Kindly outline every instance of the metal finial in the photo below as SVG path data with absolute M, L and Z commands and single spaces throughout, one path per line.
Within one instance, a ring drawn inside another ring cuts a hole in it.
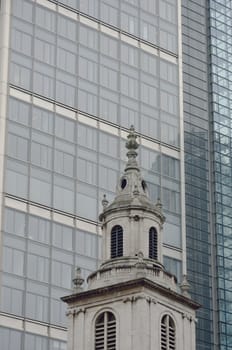
M 75 276 L 72 281 L 73 281 L 74 288 L 73 286 L 74 292 L 81 292 L 83 289 L 82 284 L 84 283 L 84 279 L 81 275 L 81 269 L 80 267 L 76 267 L 75 272 Z
M 128 159 L 128 163 L 129 167 L 131 165 L 137 166 L 137 162 L 136 160 L 137 154 L 136 150 L 139 146 L 138 142 L 136 141 L 137 135 L 135 134 L 135 130 L 133 124 L 130 128 L 130 131 L 127 137 L 128 139 L 128 141 L 126 143 L 126 147 L 128 150 L 127 155 Z
M 107 199 L 106 198 L 106 193 L 105 195 L 104 193 L 102 202 L 103 210 L 107 208 L 105 207 L 107 207 L 109 203 Z
M 180 288 L 183 296 L 190 298 L 189 289 L 190 291 L 190 285 L 188 281 L 187 280 L 187 276 L 185 275 L 183 275 L 183 279 L 180 285 Z

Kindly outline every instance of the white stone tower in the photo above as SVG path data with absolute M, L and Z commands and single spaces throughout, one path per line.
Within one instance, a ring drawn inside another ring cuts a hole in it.
M 189 286 L 185 278 L 180 287 L 181 293 L 178 288 L 176 278 L 165 270 L 162 264 L 162 231 L 165 218 L 162 212 L 162 206 L 159 200 L 154 205 L 149 198 L 146 183 L 143 179 L 136 160 L 138 143 L 132 126 L 126 143 L 128 160 L 125 170 L 118 183 L 116 197 L 110 205 L 105 197 L 102 202 L 103 206 L 103 213 L 99 216 L 102 223 L 103 253 L 103 261 L 99 269 L 91 274 L 87 279 L 88 289 L 84 292 L 81 286 L 83 282 L 78 269 L 74 281 L 75 287 L 74 294 L 62 298 L 68 305 L 68 350 L 191 350 L 195 350 L 195 310 L 200 306 L 191 300 L 188 293 Z

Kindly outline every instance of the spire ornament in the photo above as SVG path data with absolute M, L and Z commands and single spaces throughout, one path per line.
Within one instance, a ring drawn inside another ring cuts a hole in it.
M 185 275 L 183 275 L 183 279 L 180 285 L 180 288 L 183 296 L 190 298 L 191 297 L 189 292 L 190 288 L 190 285 L 188 281 L 187 280 L 187 276 Z
M 72 281 L 73 281 L 73 286 L 74 284 L 73 291 L 77 293 L 82 291 L 83 289 L 82 284 L 83 286 L 84 280 L 84 279 L 81 274 L 81 269 L 80 267 L 76 267 L 75 272 L 75 276 Z
M 109 203 L 106 197 L 106 193 L 105 195 L 104 193 L 102 202 L 103 210 L 105 210 Z
M 138 154 L 137 151 L 136 151 L 139 146 L 139 145 L 136 139 L 137 139 L 137 135 L 135 134 L 135 130 L 133 124 L 130 128 L 130 131 L 127 137 L 128 139 L 128 141 L 126 143 L 126 147 L 128 150 L 127 154 L 128 160 L 126 168 L 127 169 L 131 167 L 138 167 L 138 164 L 136 158 Z

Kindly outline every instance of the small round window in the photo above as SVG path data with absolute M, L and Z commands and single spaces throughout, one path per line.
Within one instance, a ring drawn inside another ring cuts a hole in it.
M 123 180 L 122 178 L 121 184 L 121 188 L 124 189 L 125 188 L 127 184 L 127 180 L 124 178 Z

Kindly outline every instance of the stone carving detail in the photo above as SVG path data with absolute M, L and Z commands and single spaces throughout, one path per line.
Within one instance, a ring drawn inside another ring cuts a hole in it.
M 103 210 L 105 210 L 109 203 L 107 199 L 106 198 L 106 193 L 105 195 L 104 193 L 102 202 Z
M 73 282 L 74 288 L 73 286 L 74 292 L 78 292 L 77 293 L 82 291 L 83 289 L 82 285 L 84 282 L 84 278 L 82 278 L 81 273 L 81 269 L 80 267 L 76 267 L 75 272 L 75 277 L 73 278 Z
M 190 285 L 187 280 L 187 276 L 185 274 L 183 277 L 182 283 L 180 284 L 180 288 L 183 296 L 190 298 L 189 289 L 190 291 Z
M 157 302 L 155 298 L 148 296 L 144 294 L 137 294 L 139 295 L 135 295 L 128 297 L 124 298 L 123 301 L 125 303 L 129 302 L 134 303 L 139 300 L 146 300 L 150 305 L 150 303 L 157 304 Z
M 195 322 L 196 324 L 197 320 L 197 319 L 193 317 L 193 316 L 186 313 L 182 313 L 182 318 L 185 319 L 186 319 L 191 322 Z
M 73 307 L 73 308 L 68 309 L 66 313 L 66 317 L 67 315 L 68 317 L 72 315 L 73 316 L 77 315 L 81 313 L 85 313 L 86 311 L 86 309 L 84 307 L 80 308 Z

